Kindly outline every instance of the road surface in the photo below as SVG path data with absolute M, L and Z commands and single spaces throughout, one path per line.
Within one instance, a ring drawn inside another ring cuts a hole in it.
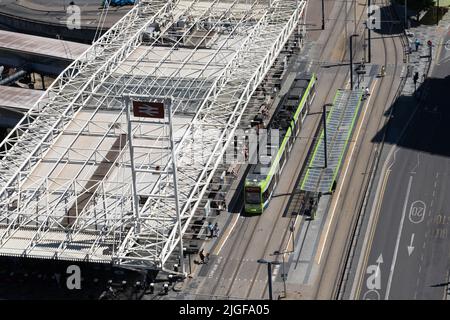
M 450 135 L 450 111 L 448 102 L 450 98 L 450 66 L 449 51 L 443 46 L 429 78 L 420 88 L 425 98 L 417 106 L 410 104 L 409 115 L 416 112 L 408 123 L 408 117 L 399 115 L 395 121 L 406 123 L 406 130 L 398 143 L 390 149 L 381 174 L 371 212 L 373 227 L 366 238 L 367 250 L 361 255 L 360 276 L 353 286 L 355 299 L 448 299 L 450 256 L 450 198 L 448 194 L 450 187 L 450 145 L 447 140 Z M 445 41 L 450 40 L 448 33 Z

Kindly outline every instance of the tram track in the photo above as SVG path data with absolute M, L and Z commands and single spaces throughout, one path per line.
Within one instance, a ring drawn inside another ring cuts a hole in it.
M 366 175 L 363 179 L 361 187 L 356 198 L 355 207 L 356 214 L 353 216 L 348 234 L 344 251 L 345 258 L 341 260 L 338 271 L 338 275 L 333 290 L 332 297 L 336 299 L 342 298 L 343 290 L 346 284 L 346 271 L 351 261 L 351 253 L 354 246 L 357 235 L 358 227 L 361 221 L 364 200 L 369 190 L 370 181 L 373 173 L 377 166 L 377 163 L 383 143 L 370 149 L 369 156 L 363 171 Z M 398 44 L 393 36 L 389 36 L 381 35 L 384 53 L 384 66 L 390 66 L 390 57 L 393 57 L 393 71 L 389 81 L 386 81 L 386 77 L 382 77 L 378 87 L 378 91 L 382 92 L 388 88 L 393 88 L 398 70 L 398 52 L 399 54 Z M 377 94 L 374 99 L 372 105 L 377 106 L 381 101 L 381 105 L 390 107 L 395 101 L 401 91 L 402 83 L 400 83 L 396 91 L 388 90 L 389 94 L 385 96 Z M 377 125 L 377 132 L 385 126 L 390 117 L 390 114 L 385 118 L 380 116 Z M 375 2 L 390 8 L 388 12 L 390 20 L 394 20 L 392 9 L 388 1 Z M 366 127 L 360 141 L 367 141 L 369 132 Z M 358 170 L 353 169 L 351 173 L 348 181 L 353 181 Z M 347 192 L 342 203 L 347 203 L 352 199 L 349 199 L 352 195 Z M 368 119 L 372 119 L 376 108 L 371 108 L 368 115 Z M 355 155 L 355 159 L 359 159 L 362 147 L 360 146 Z M 388 51 L 391 43 L 394 50 L 394 55 L 390 55 Z M 393 35 L 394 24 L 390 24 L 389 35 Z M 339 218 L 343 210 L 339 210 L 335 220 L 340 220 Z M 336 235 L 336 227 L 331 237 L 334 239 Z M 329 250 L 326 258 L 328 258 L 331 250 Z M 323 277 L 323 273 L 321 273 L 321 282 Z M 404 50 L 403 46 L 400 50 Z M 383 109 L 383 113 L 387 110 Z M 400 37 L 402 36 L 399 31 Z
M 349 75 L 348 66 L 339 65 L 334 73 L 333 78 L 325 96 L 324 103 L 325 103 L 334 97 L 336 89 L 336 85 L 334 85 L 340 75 L 344 77 L 337 87 L 338 88 L 345 87 L 349 81 L 348 79 Z M 286 248 L 288 240 L 288 231 L 286 226 L 284 235 L 280 247 L 279 252 L 283 252 L 283 249 Z M 319 139 L 322 119 L 320 116 L 315 121 L 314 128 L 317 128 L 315 140 Z M 310 226 L 311 220 L 307 219 L 302 219 L 302 223 L 307 223 L 303 239 L 301 239 L 301 249 L 303 245 Z M 305 157 L 305 153 L 310 153 L 310 151 L 314 149 L 315 143 L 312 143 L 309 148 L 303 151 L 303 158 Z M 356 49 L 361 49 L 364 40 L 361 36 L 356 45 Z M 346 46 L 340 60 L 340 64 L 343 64 L 347 53 L 347 48 Z M 301 182 L 302 172 L 299 172 L 296 182 L 296 187 Z M 362 10 L 362 14 L 358 18 L 357 25 L 360 26 L 365 10 Z M 348 9 L 345 20 L 347 20 L 352 10 L 352 6 Z M 290 217 L 287 227 L 291 224 L 294 217 Z M 297 265 L 299 262 L 300 256 L 299 254 L 294 264 Z M 266 287 L 261 297 L 262 298 L 266 295 L 267 287 Z M 354 55 L 355 57 L 361 50 L 354 50 Z M 295 210 L 297 208 L 290 210 L 289 205 L 284 208 L 289 211 Z M 305 163 L 305 168 L 309 159 L 306 156 Z M 295 192 L 291 197 L 299 197 Z M 342 68 L 348 68 L 343 73 Z M 344 4 L 341 8 L 345 8 Z M 293 199 L 288 200 L 293 202 Z M 303 164 L 300 162 L 299 166 Z M 291 186 L 290 190 L 293 190 Z
M 270 235 L 264 247 L 264 255 L 270 254 L 267 249 L 272 242 L 272 238 L 275 230 L 279 229 L 284 230 L 283 236 L 278 251 L 284 253 L 289 234 L 289 227 L 294 221 L 294 225 L 299 215 L 294 216 L 290 216 L 289 219 L 277 219 L 277 224 L 275 224 L 271 230 Z M 305 164 L 307 162 L 307 158 L 306 154 L 309 153 L 314 144 L 312 142 L 310 147 L 303 150 L 300 159 L 305 159 L 305 161 L 299 161 L 295 171 L 296 172 L 295 179 L 293 179 L 289 187 L 289 190 L 293 190 L 293 194 L 290 197 L 295 196 L 295 191 L 300 181 L 302 170 L 300 170 Z M 334 73 L 333 78 L 326 93 L 324 101 L 329 101 L 334 95 L 335 84 L 339 75 L 342 75 L 342 71 L 343 65 L 339 65 Z M 259 265 L 251 282 L 250 287 L 245 298 L 249 298 L 257 278 L 263 266 Z M 318 138 L 320 131 L 321 116 L 319 116 L 314 122 L 313 128 L 316 128 L 314 140 Z M 347 46 L 345 46 L 340 58 L 340 64 L 344 63 L 347 52 Z M 353 8 L 351 6 L 346 13 L 344 21 L 344 28 Z M 324 46 L 322 49 L 319 60 L 322 61 L 324 52 L 328 46 Z M 325 44 L 329 44 L 329 40 L 334 33 L 330 32 L 327 37 Z M 261 294 L 260 299 L 265 297 L 267 289 L 267 285 Z M 338 16 L 340 16 L 346 6 L 342 3 Z M 339 83 L 342 85 L 346 84 L 348 71 L 344 77 L 343 81 Z M 287 209 L 290 198 L 283 206 L 283 208 Z M 362 47 L 362 42 L 361 40 L 357 43 L 357 47 Z M 331 29 L 333 29 L 339 20 L 336 19 Z M 363 15 L 361 15 L 358 20 L 358 26 L 360 23 Z M 278 223 L 283 223 L 280 229 Z M 307 222 L 309 228 L 309 219 Z
M 233 268 L 230 281 L 224 281 L 226 271 L 229 271 L 232 260 L 241 262 L 249 253 L 251 241 L 255 236 L 255 232 L 259 229 L 263 219 L 259 216 L 254 218 L 244 218 L 234 231 L 233 236 L 234 240 L 229 251 L 233 254 L 233 257 L 225 260 L 219 267 L 217 279 L 213 285 L 210 294 L 212 296 L 230 296 L 238 281 L 238 276 L 242 268 L 242 264 L 238 263 L 237 267 Z M 267 238 L 263 246 L 261 257 L 269 254 L 268 249 L 270 244 L 279 239 L 279 235 L 277 233 L 277 239 L 273 239 L 276 230 L 284 230 L 281 242 L 280 248 L 285 244 L 289 234 L 287 227 L 297 218 L 291 215 L 288 219 L 280 219 L 279 215 L 273 214 L 270 221 L 271 227 Z M 324 100 L 328 102 L 336 88 L 336 83 L 342 87 L 347 81 L 348 71 L 343 74 L 341 69 L 348 66 L 339 65 L 333 75 L 332 81 L 328 81 L 329 85 Z M 250 280 L 250 285 L 242 297 L 248 299 L 251 295 L 258 276 L 262 270 L 262 265 L 257 264 L 253 277 Z M 295 190 L 298 184 L 301 173 L 300 167 L 304 165 L 304 161 L 299 161 L 295 169 L 296 174 L 289 186 L 289 190 Z M 328 32 L 326 39 L 320 53 L 319 61 L 322 61 L 325 51 L 330 48 L 330 39 L 337 34 L 333 32 Z M 347 45 L 343 46 L 339 64 L 343 64 L 347 53 Z M 345 16 L 344 22 L 341 26 L 341 35 L 343 32 L 348 18 L 351 13 L 351 5 Z M 320 129 L 321 116 L 314 120 L 313 128 Z M 340 19 L 334 19 L 330 29 L 334 30 Z M 338 17 L 342 16 L 342 12 L 346 6 L 342 3 L 338 12 Z M 306 147 L 302 152 L 301 159 L 305 158 L 307 152 L 311 149 Z M 363 43 L 362 36 L 356 44 L 356 47 L 361 48 Z M 286 208 L 292 196 L 285 200 L 282 208 Z M 262 293 L 259 297 L 263 298 L 267 289 L 266 285 Z M 338 83 L 337 80 L 339 75 L 344 76 L 343 80 Z M 359 25 L 364 14 L 360 14 L 358 21 Z M 340 41 L 339 34 L 336 39 L 336 43 Z M 224 283 L 229 282 L 228 286 Z M 334 42 L 331 48 L 336 44 Z M 318 139 L 316 137 L 309 139 Z M 329 55 L 333 55 L 332 51 Z M 266 220 L 268 215 L 265 215 Z M 355 49 L 355 56 L 357 51 Z M 344 42 L 346 41 L 346 36 Z M 320 132 L 320 130 L 315 131 Z
M 250 240 L 246 243 L 243 253 L 238 255 L 238 261 L 242 261 L 248 252 L 251 241 L 257 228 L 261 221 L 261 216 L 259 216 L 254 219 L 243 219 L 243 222 L 239 224 L 238 228 L 234 230 L 235 238 L 238 239 L 242 239 L 245 233 L 250 232 Z M 221 287 L 221 279 L 223 279 L 225 271 L 231 262 L 231 259 L 227 259 L 220 268 L 218 279 L 214 285 L 210 294 L 215 296 Z M 225 295 L 228 296 L 230 293 L 236 280 L 238 272 L 241 270 L 239 266 L 233 271 L 231 281 Z M 321 51 L 319 60 L 320 62 L 326 50 L 333 33 L 329 31 Z M 270 240 L 277 225 L 273 224 L 273 227 L 270 232 L 270 237 L 268 237 L 264 247 L 264 252 L 266 252 L 269 240 Z M 230 249 L 230 252 L 236 252 L 238 248 L 238 244 L 242 242 L 234 240 Z M 244 298 L 248 298 L 253 287 L 254 281 L 251 281 L 250 287 Z M 338 11 L 338 15 L 340 17 L 345 7 L 342 3 Z M 260 267 L 258 266 L 254 276 L 252 280 L 253 280 L 257 277 Z M 339 21 L 340 20 L 334 19 L 332 29 L 336 26 Z M 341 62 L 343 62 L 346 53 L 345 49 L 341 57 Z M 316 120 L 313 127 L 316 127 L 320 123 Z M 327 98 L 328 98 L 331 87 L 327 93 Z M 288 222 L 291 223 L 293 217 L 291 217 Z M 289 190 L 293 190 L 291 185 Z M 349 14 L 347 13 L 345 20 Z M 335 40 L 339 42 L 339 39 Z
M 276 222 L 271 229 L 268 237 L 265 243 L 262 256 L 269 255 L 268 248 L 272 242 L 275 230 L 284 230 L 284 231 L 279 252 L 283 252 L 283 244 L 285 244 L 289 234 L 288 230 L 288 226 L 292 224 L 293 220 L 297 219 L 298 215 L 289 217 L 289 219 L 276 219 L 280 217 L 275 216 Z M 340 65 L 334 73 L 333 79 L 329 88 L 326 94 L 325 101 L 328 101 L 334 92 L 335 84 L 337 79 L 340 74 L 342 75 L 342 69 L 344 66 Z M 292 180 L 289 190 L 295 190 L 297 185 L 298 185 L 301 174 L 301 170 L 298 169 L 304 165 L 304 161 L 299 161 L 295 170 L 297 178 Z M 250 286 L 245 297 L 249 298 L 252 292 L 254 286 L 263 266 L 259 264 L 258 265 L 253 277 L 250 281 Z M 347 51 L 345 45 L 340 60 L 341 65 L 344 62 Z M 304 159 L 307 152 L 309 152 L 310 148 L 305 148 L 302 153 L 301 159 Z M 319 128 L 320 120 L 319 116 L 314 123 L 314 128 Z M 324 46 L 321 51 L 320 60 L 321 60 L 325 51 L 328 46 Z M 343 74 L 345 76 L 340 85 L 344 85 L 346 81 L 348 72 Z M 346 14 L 345 23 L 347 23 L 347 19 L 351 12 L 351 6 Z M 325 43 L 328 44 L 332 33 L 329 33 Z M 263 298 L 266 293 L 267 288 L 266 286 L 260 297 Z M 233 278 L 233 282 L 234 283 L 239 270 L 236 270 Z M 232 284 L 226 294 L 229 295 L 234 285 Z M 345 7 L 343 4 L 339 11 L 339 15 Z M 360 15 L 358 22 L 358 26 L 360 23 L 363 15 Z M 357 45 L 361 47 L 363 42 L 360 40 Z M 336 20 L 332 28 L 333 29 L 338 20 Z M 286 202 L 283 208 L 287 207 Z

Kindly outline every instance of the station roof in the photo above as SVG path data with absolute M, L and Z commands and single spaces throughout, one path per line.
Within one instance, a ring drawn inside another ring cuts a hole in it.
M 6 107 L 10 109 L 17 111 L 26 111 L 30 109 L 36 102 L 45 92 L 44 91 L 14 87 L 6 86 L 0 86 L 0 107 Z
M 74 60 L 89 48 L 89 45 L 68 41 L 48 38 L 13 32 L 0 30 L 0 50 L 15 52 L 28 53 L 34 55 L 49 57 L 52 57 L 65 60 Z

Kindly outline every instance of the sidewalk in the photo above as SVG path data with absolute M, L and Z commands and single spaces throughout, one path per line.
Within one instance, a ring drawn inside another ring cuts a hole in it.
M 436 59 L 437 55 L 443 45 L 442 40 L 444 36 L 450 27 L 450 10 L 442 18 L 437 26 L 421 25 L 407 30 L 408 38 L 411 49 L 411 54 L 409 55 L 408 70 L 406 75 L 408 79 L 407 79 L 401 95 L 408 96 L 414 96 L 414 84 L 413 77 L 416 71 L 419 73 L 419 79 L 417 83 L 417 88 L 419 88 L 426 78 L 431 70 L 430 69 L 431 62 Z M 427 43 L 430 39 L 432 43 L 432 61 L 429 60 L 429 50 Z M 415 45 L 414 43 L 417 38 L 420 42 L 419 50 L 415 52 Z

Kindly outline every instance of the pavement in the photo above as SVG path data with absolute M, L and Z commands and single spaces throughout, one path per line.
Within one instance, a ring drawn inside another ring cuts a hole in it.
M 450 81 L 450 69 L 449 50 L 444 46 L 450 39 L 450 14 L 446 14 L 438 26 L 419 26 L 410 30 L 424 45 L 428 39 L 433 41 L 433 59 L 430 64 L 427 45 L 421 46 L 418 52 L 412 52 L 410 60 L 411 74 L 419 72 L 418 94 L 414 94 L 414 83 L 410 76 L 393 110 L 393 115 L 387 124 L 387 133 L 384 147 L 381 156 L 381 165 L 375 177 L 376 184 L 369 194 L 363 229 L 356 251 L 356 257 L 353 261 L 349 278 L 350 285 L 346 286 L 344 298 L 373 300 L 386 299 L 448 299 L 450 256 L 450 241 L 448 236 L 450 224 L 450 202 L 447 196 L 449 186 L 450 148 L 448 144 L 450 112 L 448 108 Z M 380 142 L 381 133 L 374 137 L 374 142 Z

